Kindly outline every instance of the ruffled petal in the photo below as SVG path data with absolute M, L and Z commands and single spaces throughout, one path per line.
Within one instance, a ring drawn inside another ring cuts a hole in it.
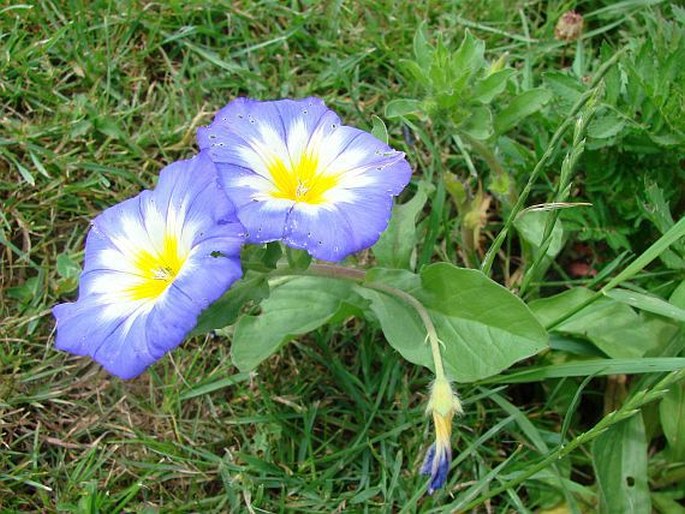
M 94 220 L 86 241 L 84 270 L 81 277 L 78 302 L 59 305 L 52 309 L 57 321 L 56 347 L 80 355 L 89 355 L 112 373 L 125 379 L 137 376 L 166 352 L 178 346 L 195 325 L 200 312 L 221 296 L 241 274 L 239 255 L 246 231 L 236 218 L 234 207 L 219 185 L 214 164 L 204 151 L 193 159 L 172 164 L 161 172 L 158 187 L 106 210 Z
M 342 125 L 338 116 L 319 99 L 308 98 L 301 100 L 283 100 L 270 102 L 236 99 L 220 111 L 211 125 L 198 131 L 200 147 L 208 150 L 210 156 L 217 164 L 221 183 L 236 207 L 237 215 L 249 234 L 248 242 L 263 242 L 282 240 L 293 247 L 305 249 L 319 259 L 338 261 L 350 254 L 372 245 L 387 226 L 392 207 L 392 197 L 400 193 L 411 178 L 411 169 L 403 155 L 366 132 Z
M 313 256 L 319 259 L 336 262 L 361 249 L 372 246 L 387 227 L 392 207 L 392 199 L 386 196 L 369 194 L 369 196 L 356 195 L 348 201 L 329 207 L 310 206 L 305 204 L 296 204 L 288 216 L 283 241 L 293 247 L 306 250 Z
M 132 378 L 141 373 L 161 356 L 151 354 L 144 332 L 140 330 L 140 322 L 146 318 L 148 309 L 141 305 L 122 316 L 108 316 L 101 302 L 100 304 L 92 296 L 86 301 L 57 305 L 52 309 L 58 326 L 55 345 L 58 349 L 79 355 L 90 356 L 111 373 L 124 379 Z M 166 337 L 173 337 L 167 330 Z M 176 344 L 181 343 L 182 337 Z

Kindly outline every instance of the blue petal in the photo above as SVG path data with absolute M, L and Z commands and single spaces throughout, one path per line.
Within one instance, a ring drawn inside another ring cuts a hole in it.
M 217 163 L 228 163 L 245 168 L 250 169 L 250 163 L 246 161 L 239 150 L 246 146 L 250 147 L 252 141 L 261 141 L 264 129 L 271 130 L 278 134 L 283 142 L 287 141 L 287 131 L 295 121 L 303 122 L 309 134 L 313 131 L 321 118 L 328 110 L 322 101 L 317 98 L 312 97 L 299 100 L 257 101 L 246 98 L 236 98 L 218 112 L 210 126 L 198 128 L 197 138 L 200 148 L 208 150 L 213 161 Z
M 424 459 L 420 472 L 421 475 L 431 475 L 432 473 L 433 461 L 435 457 L 436 446 L 434 442 L 429 448 Z
M 451 460 L 451 448 L 440 445 L 432 444 L 427 453 L 419 474 L 430 476 L 430 479 L 427 492 L 430 494 L 444 485 L 448 477 Z
M 239 180 L 247 174 L 253 176 L 252 172 L 226 164 L 217 164 L 222 185 L 236 207 L 239 220 L 246 228 L 248 243 L 264 243 L 282 239 L 288 214 L 295 202 L 275 199 L 269 202 L 256 201 L 253 196 L 259 192 L 247 187 L 238 185 Z
M 146 315 L 132 312 L 126 317 L 107 318 L 102 315 L 103 306 L 92 297 L 77 302 L 58 305 L 52 309 L 57 321 L 57 333 L 55 345 L 58 349 L 79 355 L 90 355 L 111 373 L 124 379 L 132 378 L 141 373 L 162 355 L 153 355 L 148 347 L 144 332 L 141 331 L 141 322 L 146 319 Z M 171 339 L 173 335 L 165 330 L 165 335 Z M 177 340 L 176 345 L 180 344 L 184 334 Z
M 340 261 L 350 254 L 373 245 L 387 226 L 393 201 L 390 197 L 369 193 L 369 196 L 356 198 L 354 202 L 335 205 L 331 208 L 305 206 L 296 204 L 288 216 L 283 241 L 293 247 L 306 250 L 313 256 L 319 259 L 336 262 Z
M 372 179 L 370 184 L 355 186 L 359 189 L 369 190 L 375 193 L 382 193 L 388 196 L 395 196 L 402 192 L 410 180 L 412 173 L 411 167 L 405 158 L 404 153 L 396 151 L 370 134 L 352 127 L 343 126 L 338 129 L 339 136 L 349 140 L 344 150 L 333 160 L 344 161 L 347 155 L 353 152 L 364 155 L 364 159 L 351 169 L 341 175 L 343 180 L 347 174 Z

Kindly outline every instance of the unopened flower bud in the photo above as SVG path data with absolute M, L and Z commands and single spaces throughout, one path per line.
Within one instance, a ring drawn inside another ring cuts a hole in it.
M 435 432 L 435 441 L 428 450 L 420 473 L 431 477 L 427 493 L 432 494 L 435 490 L 443 486 L 447 479 L 451 458 L 451 441 L 452 421 L 453 415 L 463 413 L 460 401 L 445 377 L 436 379 L 432 386 L 430 397 L 426 412 L 433 417 Z

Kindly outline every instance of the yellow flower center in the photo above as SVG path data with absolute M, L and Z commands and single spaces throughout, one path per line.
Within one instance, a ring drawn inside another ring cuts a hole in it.
M 134 265 L 140 278 L 138 283 L 128 288 L 126 292 L 132 300 L 141 300 L 154 299 L 161 295 L 173 281 L 179 272 L 185 261 L 186 255 L 180 249 L 176 238 L 166 234 L 161 252 L 150 252 L 142 249 L 134 258 Z
M 320 204 L 325 202 L 325 193 L 338 183 L 337 177 L 320 173 L 318 169 L 319 165 L 318 157 L 304 152 L 295 166 L 289 166 L 279 158 L 274 158 L 267 168 L 277 190 L 271 192 L 272 197 L 312 204 Z

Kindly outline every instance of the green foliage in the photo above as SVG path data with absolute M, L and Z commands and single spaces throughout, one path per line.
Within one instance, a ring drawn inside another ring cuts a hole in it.
M 614 249 L 643 249 L 640 232 L 649 220 L 659 226 L 650 211 L 667 212 L 678 205 L 683 197 L 680 185 L 685 178 L 681 163 L 685 150 L 685 71 L 680 64 L 685 58 L 685 23 L 681 8 L 673 5 L 669 14 L 654 11 L 642 13 L 634 18 L 635 27 L 639 27 L 627 43 L 627 51 L 616 66 L 608 72 L 605 81 L 605 95 L 600 111 L 588 128 L 588 151 L 582 159 L 583 178 L 581 199 L 586 199 L 595 206 L 592 210 L 569 211 L 563 214 L 578 233 L 581 240 L 606 241 Z M 554 71 L 545 74 L 545 85 L 555 93 L 554 103 L 560 110 L 573 103 L 586 88 L 582 80 L 572 74 Z M 603 44 L 600 53 L 601 58 L 606 59 L 617 51 L 610 44 Z
M 647 443 L 644 425 L 640 415 L 636 415 L 611 427 L 596 439 L 592 448 L 594 466 L 596 471 L 600 494 L 600 511 L 609 514 L 617 513 L 646 514 L 651 513 L 651 505 L 647 475 L 648 466 Z
M 457 50 L 451 50 L 440 34 L 434 46 L 429 42 L 422 27 L 415 32 L 413 44 L 414 60 L 400 60 L 400 66 L 409 82 L 420 96 L 413 99 L 395 99 L 387 104 L 386 113 L 389 118 L 414 116 L 425 117 L 439 123 L 452 125 L 462 134 L 477 141 L 488 139 L 512 129 L 523 119 L 538 111 L 550 100 L 550 93 L 542 89 L 532 89 L 521 93 L 497 113 L 490 105 L 506 90 L 509 80 L 516 73 L 512 68 L 505 68 L 504 55 L 490 64 L 485 58 L 485 42 L 475 37 L 467 28 Z
M 236 325 L 231 352 L 233 361 L 237 367 L 243 371 L 251 370 L 276 351 L 285 342 L 297 336 L 314 330 L 336 319 L 342 319 L 356 312 L 355 305 L 360 304 L 349 282 L 315 277 L 299 277 L 287 281 L 277 287 L 272 286 L 270 295 L 260 305 L 262 311 L 259 315 L 242 317 Z
M 681 383 L 671 387 L 662 400 L 659 406 L 661 425 L 668 444 L 672 460 L 682 462 L 685 457 L 685 384 Z
M 658 318 L 651 318 L 640 315 L 623 302 L 609 298 L 602 298 L 595 301 L 556 326 L 556 331 L 588 339 L 607 355 L 613 358 L 623 358 L 640 357 L 651 351 L 655 352 L 666 346 L 677 331 L 677 327 Z M 558 295 L 531 302 L 530 307 L 543 325 L 548 326 L 556 320 L 564 318 L 566 314 L 574 311 L 585 303 L 594 295 L 585 288 L 574 288 Z
M 425 189 L 424 183 L 420 183 L 417 191 L 411 200 L 404 204 L 395 206 L 388 227 L 373 248 L 373 252 L 380 266 L 402 269 L 414 269 L 413 253 L 419 240 L 417 232 L 416 222 L 428 198 Z
M 457 268 L 447 264 L 435 264 L 425 268 L 419 275 L 406 271 L 377 268 L 370 270 L 361 284 L 329 278 L 308 276 L 288 279 L 275 278 L 269 297 L 262 301 L 260 314 L 243 316 L 236 325 L 232 343 L 232 359 L 241 371 L 250 371 L 293 338 L 355 314 L 378 320 L 388 342 L 408 361 L 433 369 L 433 359 L 427 340 L 425 325 L 416 307 L 417 303 L 425 308 L 433 323 L 442 346 L 443 361 L 449 377 L 460 382 L 469 382 L 489 377 L 519 361 L 547 348 L 547 334 L 518 298 L 477 271 Z
M 451 2 L 363 2 L 204 4 L 21 3 L 0 8 L 0 205 L 0 510 L 87 512 L 335 512 L 478 512 L 486 507 L 493 512 L 641 512 L 651 506 L 659 514 L 683 513 L 683 397 L 685 278 L 683 203 L 685 10 L 659 1 L 528 2 L 515 8 L 500 0 Z M 194 132 L 228 101 L 238 95 L 266 98 L 321 95 L 344 119 L 405 152 L 415 171 L 411 192 L 396 206 L 388 229 L 372 251 L 347 260 L 348 277 L 321 276 L 321 264 L 276 243 L 245 249 L 245 277 L 201 316 L 193 338 L 138 379 L 126 382 L 111 378 L 85 360 L 53 351 L 51 305 L 75 299 L 87 222 L 104 208 L 152 186 L 161 167 L 193 153 Z M 424 309 L 441 338 L 448 373 L 457 380 L 465 414 L 454 423 L 454 462 L 444 491 L 427 498 L 424 479 L 415 474 L 430 440 L 424 411 L 432 364 L 424 323 L 413 301 Z M 568 7 L 585 15 L 585 33 L 572 45 L 554 40 L 554 23 Z M 502 233 L 486 274 L 459 266 L 479 266 Z
M 388 342 L 410 361 L 432 368 L 432 360 L 423 325 L 411 305 L 387 292 L 389 287 L 398 288 L 421 302 L 429 312 L 442 345 L 442 354 L 447 374 L 451 379 L 463 382 L 479 380 L 497 373 L 518 361 L 542 351 L 547 347 L 547 335 L 524 304 L 515 296 L 477 271 L 456 268 L 444 262 L 428 266 L 418 275 L 406 272 L 377 269 L 369 272 L 367 279 L 368 289 L 357 289 L 358 293 L 371 302 L 370 309 L 378 319 Z M 384 288 L 377 290 L 379 283 Z

